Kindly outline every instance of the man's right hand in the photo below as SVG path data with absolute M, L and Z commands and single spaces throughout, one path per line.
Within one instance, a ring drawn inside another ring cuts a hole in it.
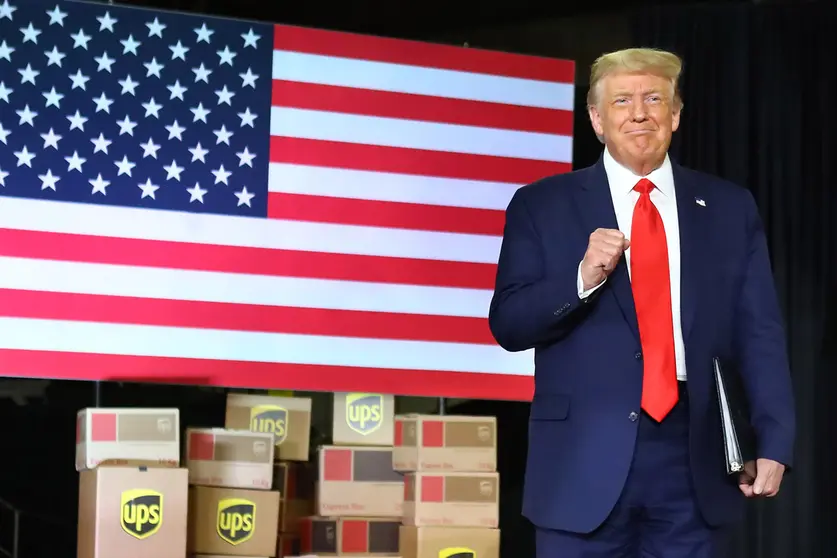
M 615 268 L 625 250 L 629 248 L 630 242 L 620 230 L 600 229 L 594 231 L 590 236 L 588 247 L 581 264 L 581 273 L 584 290 L 588 290 L 597 286 L 609 276 Z

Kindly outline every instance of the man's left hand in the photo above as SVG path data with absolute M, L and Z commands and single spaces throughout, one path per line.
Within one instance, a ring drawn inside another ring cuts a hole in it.
M 785 469 L 785 465 L 769 459 L 763 458 L 759 458 L 755 463 L 751 462 L 745 464 L 745 472 L 739 476 L 739 487 L 744 495 L 749 498 L 762 496 L 765 497 L 774 497 L 779 491 Z

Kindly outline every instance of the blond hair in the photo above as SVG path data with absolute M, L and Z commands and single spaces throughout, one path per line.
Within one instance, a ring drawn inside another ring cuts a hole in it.
M 662 50 L 647 48 L 631 48 L 604 54 L 597 58 L 591 67 L 590 81 L 587 99 L 588 106 L 595 106 L 599 99 L 602 80 L 609 75 L 619 73 L 645 73 L 655 75 L 669 80 L 672 85 L 672 101 L 677 109 L 682 108 L 683 104 L 679 89 L 678 82 L 682 69 L 682 60 L 676 54 Z

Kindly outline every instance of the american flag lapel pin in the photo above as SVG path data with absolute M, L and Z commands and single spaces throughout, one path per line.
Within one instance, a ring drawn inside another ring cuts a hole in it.
M 706 207 L 706 203 L 702 198 L 698 197 L 697 197 L 695 199 L 696 204 L 703 207 Z

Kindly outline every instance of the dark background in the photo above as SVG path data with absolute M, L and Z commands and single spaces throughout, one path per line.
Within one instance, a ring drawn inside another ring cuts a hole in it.
M 671 1 L 657 7 L 630 1 L 619 2 L 449 1 L 436 0 L 399 4 L 390 0 L 357 0 L 338 3 L 269 2 L 265 0 L 138 0 L 121 3 L 433 41 L 573 59 L 578 62 L 574 166 L 587 166 L 598 157 L 602 148 L 589 129 L 584 104 L 590 62 L 603 51 L 630 46 L 656 46 L 671 49 L 685 57 L 682 88 L 685 101 L 683 120 L 671 153 L 682 164 L 731 179 L 753 190 L 765 222 L 778 288 L 786 320 L 798 414 L 797 467 L 775 500 L 754 502 L 733 543 L 733 555 L 748 558 L 822 558 L 835 555 L 835 469 L 829 452 L 837 437 L 837 303 L 837 236 L 833 222 L 837 211 L 837 23 L 833 2 L 714 2 L 699 4 Z M 3 449 L 0 464 L 0 497 L 27 511 L 22 527 L 23 556 L 74 556 L 77 475 L 72 468 L 75 411 L 95 403 L 93 385 L 55 381 L 26 405 L 7 397 L 0 400 Z M 500 422 L 500 471 L 503 478 L 503 558 L 523 558 L 534 555 L 529 525 L 519 516 L 528 405 L 514 403 L 472 402 L 458 406 L 454 412 L 498 415 Z M 165 386 L 104 385 L 100 396 L 106 405 L 180 406 L 183 424 L 222 424 L 225 395 L 222 390 Z M 0 547 L 8 546 L 11 517 L 0 508 Z M 31 384 L 0 382 L 0 394 L 24 392 Z

